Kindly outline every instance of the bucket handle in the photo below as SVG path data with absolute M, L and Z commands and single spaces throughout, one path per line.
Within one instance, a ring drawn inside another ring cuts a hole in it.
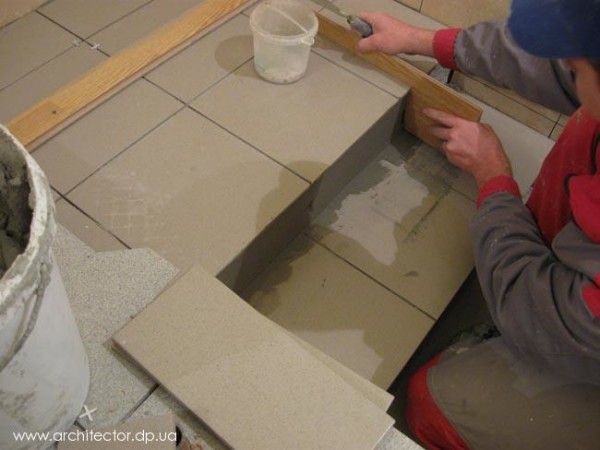
M 306 45 L 310 47 L 310 46 L 314 45 L 315 41 L 315 40 L 314 36 L 311 36 L 303 38 L 301 42 Z

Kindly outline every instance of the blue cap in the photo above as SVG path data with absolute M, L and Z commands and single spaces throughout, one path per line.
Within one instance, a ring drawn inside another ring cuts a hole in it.
M 591 58 L 600 60 L 600 0 L 513 0 L 508 25 L 511 33 L 519 45 L 529 53 L 546 58 Z

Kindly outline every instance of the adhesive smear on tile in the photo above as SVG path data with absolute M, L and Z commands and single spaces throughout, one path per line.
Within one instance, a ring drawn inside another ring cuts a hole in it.
M 343 200 L 340 208 L 335 211 L 338 219 L 330 226 L 337 232 L 360 243 L 378 262 L 389 266 L 395 262 L 398 246 L 394 230 L 406 220 L 410 214 L 424 203 L 430 192 L 427 186 L 414 179 L 403 166 L 397 166 L 387 161 L 380 161 L 380 165 L 388 171 L 386 177 L 376 185 L 366 191 L 356 194 L 350 194 Z

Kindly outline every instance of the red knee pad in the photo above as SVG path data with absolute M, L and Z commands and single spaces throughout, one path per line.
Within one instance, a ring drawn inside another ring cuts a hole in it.
M 427 384 L 427 375 L 429 368 L 438 363 L 441 355 L 437 355 L 410 377 L 407 394 L 406 420 L 411 431 L 428 450 L 468 450 L 467 445 L 454 429 L 452 425 L 439 409 L 429 391 Z

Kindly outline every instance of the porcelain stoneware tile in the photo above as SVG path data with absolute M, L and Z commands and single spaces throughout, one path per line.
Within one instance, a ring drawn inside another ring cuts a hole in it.
M 200 267 L 195 266 L 167 289 L 147 308 L 114 336 L 116 343 L 223 438 L 232 448 L 243 449 L 321 448 L 360 449 L 374 448 L 393 424 L 393 420 L 301 347 L 293 340 Z M 176 358 L 173 353 L 174 347 L 178 349 Z
M 384 389 L 389 387 L 433 324 L 432 320 L 324 248 L 301 236 L 251 285 L 244 296 L 250 304 L 267 317 Z
M 140 7 L 152 0 L 103 0 L 100 2 L 96 0 L 55 0 L 48 3 L 39 9 L 41 13 L 80 37 L 84 39 L 96 32 L 115 22 Z
M 58 450 L 104 450 L 108 448 L 112 450 L 176 450 L 176 434 L 174 418 L 170 413 L 140 420 L 131 420 L 122 424 L 100 428 L 93 428 L 88 434 L 80 432 L 80 438 L 75 434 L 71 434 L 74 440 L 66 440 L 58 444 Z M 94 432 L 98 433 L 101 439 L 85 439 Z
M 100 226 L 68 202 L 63 199 L 56 202 L 57 217 L 57 221 L 93 250 L 99 252 L 120 250 L 124 250 L 127 248 L 107 231 L 102 229 Z
M 102 50 L 112 55 L 123 49 L 157 29 L 171 20 L 180 16 L 190 9 L 202 2 L 202 0 L 154 0 L 127 16 L 90 37 L 89 42 L 98 43 Z
M 193 107 L 234 134 L 267 154 L 307 180 L 314 181 L 331 165 L 376 121 L 395 105 L 397 99 L 314 53 L 310 57 L 307 73 L 298 81 L 289 85 L 276 85 L 263 80 L 256 75 L 252 61 L 247 63 L 192 103 Z
M 421 6 L 423 0 L 397 0 L 401 3 L 414 9 L 418 11 L 420 10 Z
M 0 122 L 5 123 L 22 112 L 35 105 L 35 104 L 78 77 L 107 58 L 99 52 L 92 50 L 87 44 L 81 43 L 45 64 L 31 72 L 0 92 Z
M 558 138 L 562 133 L 564 129 L 564 126 L 559 124 L 556 124 L 550 135 L 550 139 L 556 141 Z
M 528 104 L 522 103 L 510 97 L 504 93 L 489 86 L 479 81 L 461 74 L 453 76 L 453 81 L 468 93 L 503 113 L 528 126 L 538 132 L 545 135 L 549 135 L 555 123 L 558 119 L 558 113 L 554 113 L 549 110 L 546 110 L 555 117 L 550 118 L 531 108 Z
M 253 57 L 253 41 L 247 17 L 238 15 L 169 60 L 146 76 L 150 80 L 185 102 L 189 102 L 206 89 L 248 60 Z
M 289 205 L 308 188 L 308 184 L 301 179 L 190 109 L 184 109 L 118 157 L 68 195 L 71 200 L 131 247 L 149 247 L 181 268 L 188 268 L 193 264 L 199 262 L 215 275 L 234 258 Z
M 46 173 L 53 187 L 62 193 L 66 193 L 119 153 L 132 144 L 150 130 L 176 112 L 183 105 L 163 91 L 145 80 L 141 79 L 96 108 L 69 127 L 34 151 L 33 155 Z
M 313 238 L 434 318 L 438 318 L 473 267 L 472 250 L 468 225 L 475 212 L 474 202 L 457 193 L 429 172 L 421 171 L 418 164 L 405 163 L 389 148 L 349 184 L 320 216 L 315 221 L 309 233 Z M 428 161 L 425 167 L 432 171 L 435 165 Z
M 149 392 L 155 384 L 148 376 L 125 358 L 110 349 L 110 337 L 155 297 L 178 272 L 175 267 L 148 249 L 143 249 L 96 253 L 63 227 L 59 227 L 59 231 L 53 245 L 54 253 L 90 363 L 90 387 L 85 404 L 93 414 L 79 418 L 80 424 L 87 428 L 104 426 L 120 422 Z
M 32 12 L 20 19 L 0 29 L 0 59 L 2 63 L 2 70 L 0 70 L 0 90 L 12 83 L 73 46 L 74 36 L 39 14 Z
M 422 13 L 450 26 L 461 27 L 466 27 L 483 20 L 509 17 L 508 16 L 510 4 L 510 0 L 423 0 L 421 8 Z

